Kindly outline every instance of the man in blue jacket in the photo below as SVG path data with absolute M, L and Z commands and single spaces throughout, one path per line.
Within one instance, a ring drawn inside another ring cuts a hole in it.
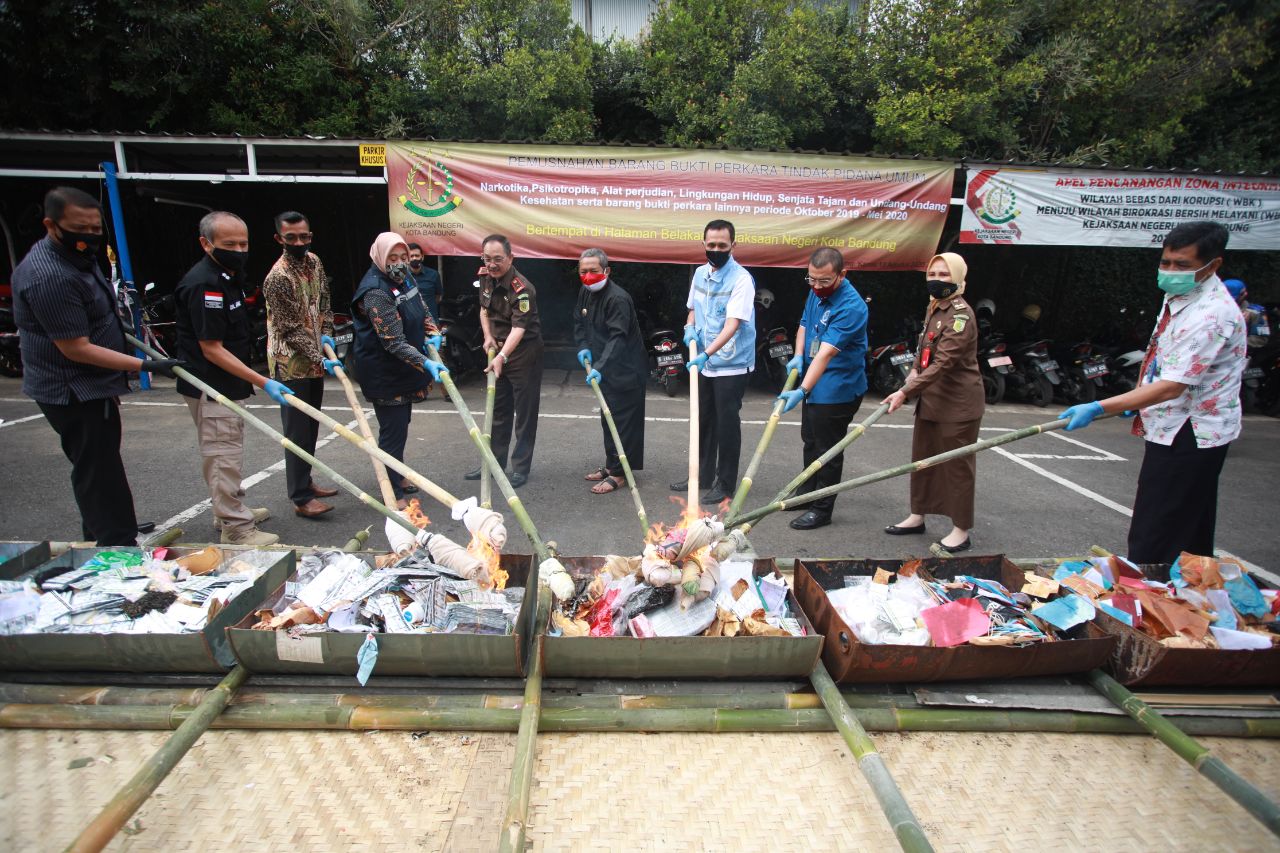
M 868 387 L 865 369 L 868 313 L 867 304 L 844 275 L 845 257 L 835 248 L 823 247 L 811 254 L 806 281 L 810 289 L 796 336 L 795 355 L 787 367 L 802 372 L 798 387 L 779 396 L 785 401 L 784 413 L 803 401 L 801 431 L 805 467 L 812 463 L 844 437 Z M 798 508 L 808 510 L 789 524 L 795 530 L 810 530 L 831 524 L 835 496 L 829 496 Z M 842 479 L 843 452 L 830 460 L 802 488 L 802 493 L 833 485 Z

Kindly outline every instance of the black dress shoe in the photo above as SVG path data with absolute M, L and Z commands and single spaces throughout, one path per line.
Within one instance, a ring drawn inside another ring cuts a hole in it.
M 528 480 L 528 475 L 525 473 L 515 472 L 510 474 L 508 479 L 513 488 L 519 488 L 526 484 Z
M 701 497 L 700 502 L 704 504 L 717 505 L 732 496 L 727 493 L 718 485 L 714 485 L 705 493 Z
M 139 534 L 148 534 L 152 532 L 156 529 L 156 522 L 152 521 L 146 521 L 142 522 L 138 522 L 136 526 Z
M 814 510 L 809 511 L 790 522 L 790 528 L 798 530 L 808 530 L 830 525 L 832 520 L 831 515 Z
M 925 533 L 927 527 L 923 523 L 917 526 L 905 527 L 894 525 L 890 525 L 883 529 L 885 533 L 893 536 L 916 535 Z
M 941 541 L 934 543 L 943 551 L 950 554 L 958 553 L 969 550 L 972 546 L 971 539 L 967 537 L 963 542 L 953 546 L 944 545 Z
M 688 479 L 682 481 L 671 483 L 670 486 L 671 491 L 678 492 L 683 492 L 688 490 Z
M 470 481 L 480 480 L 483 468 L 477 468 L 464 474 L 464 479 Z

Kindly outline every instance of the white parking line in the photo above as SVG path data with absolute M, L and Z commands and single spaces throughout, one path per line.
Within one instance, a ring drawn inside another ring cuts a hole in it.
M 0 420 L 0 429 L 31 421 L 42 419 L 44 418 L 43 413 L 10 420 Z
M 994 452 L 1048 479 L 1127 517 L 1132 517 L 1132 510 L 1082 486 L 1066 478 L 1049 471 L 1000 447 L 992 448 Z
M 211 508 L 211 499 L 205 499 L 187 508 L 165 520 L 157 525 L 157 530 L 163 531 L 191 520 Z M 246 490 L 284 469 L 286 461 L 282 460 L 249 476 L 242 479 L 242 487 Z M 332 432 L 317 440 L 316 451 L 330 443 L 338 437 L 337 433 Z M 346 424 L 347 429 L 354 429 L 357 425 L 357 421 L 353 420 Z M 372 410 L 368 410 L 365 414 L 370 414 Z
M 1109 461 L 1127 461 L 1123 458 L 1104 449 L 1091 445 L 1072 437 L 1068 436 L 1056 431 L 1043 434 L 1055 439 L 1073 444 L 1077 446 L 1094 452 L 1101 455 Z M 1081 458 L 1079 457 L 1064 457 L 1067 458 Z
M 1022 459 L 1040 459 L 1106 461 L 1111 462 L 1124 460 L 1109 454 L 1104 456 L 1083 454 L 1071 455 L 1041 454 L 1033 453 L 1016 453 L 1015 456 Z

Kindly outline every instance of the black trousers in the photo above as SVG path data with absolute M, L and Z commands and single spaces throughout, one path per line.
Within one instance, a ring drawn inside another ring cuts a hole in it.
M 514 430 L 515 444 L 510 453 L 511 473 L 529 474 L 537 433 L 543 365 L 543 345 L 540 339 L 532 342 L 522 341 L 516 350 L 517 354 L 504 365 L 501 376 L 496 381 L 494 414 L 491 436 L 491 449 L 499 465 L 505 468 Z
M 699 377 L 699 431 L 700 457 L 699 482 L 709 490 L 716 480 L 725 492 L 732 493 L 738 484 L 741 443 L 740 408 L 750 376 L 750 372 L 731 376 Z
M 122 426 L 117 397 L 83 402 L 74 401 L 68 405 L 38 404 L 50 424 L 60 437 L 62 450 L 72 465 L 71 483 L 82 521 L 82 533 L 85 541 L 95 541 L 98 546 L 135 545 L 138 532 L 133 498 L 120 454 Z
M 1139 564 L 1170 563 L 1184 551 L 1199 555 L 1213 556 L 1219 476 L 1226 458 L 1229 445 L 1207 448 L 1198 448 L 1189 419 L 1176 435 L 1172 444 L 1167 446 L 1147 441 L 1137 487 L 1128 539 L 1128 559 Z
M 285 436 L 313 456 L 320 427 L 318 422 L 295 408 L 287 405 L 281 407 L 281 419 Z M 286 481 L 290 500 L 301 506 L 316 497 L 311 487 L 312 469 L 310 465 L 291 452 L 285 451 Z M 283 383 L 291 389 L 299 399 L 317 409 L 322 407 L 324 385 L 322 377 L 290 380 Z
M 812 404 L 807 402 L 802 405 L 801 435 L 803 446 L 803 460 L 806 468 L 846 435 L 849 425 L 859 409 L 862 401 L 862 395 L 850 402 L 829 404 Z M 826 463 L 799 489 L 803 492 L 818 490 L 840 482 L 843 468 L 843 451 Z M 830 516 L 836 499 L 833 495 L 807 504 L 806 509 Z
M 636 382 L 623 387 L 602 385 L 602 390 L 616 426 L 629 464 L 633 471 L 644 469 L 644 438 L 645 396 L 647 377 L 640 376 Z M 622 477 L 625 473 L 620 461 L 619 453 L 607 424 L 602 413 L 601 417 L 605 454 L 605 467 L 611 476 Z
M 412 404 L 382 405 L 375 403 L 373 405 L 379 428 L 378 437 L 378 447 L 399 461 L 403 462 L 412 410 Z M 388 473 L 393 492 L 397 500 L 405 497 L 401 483 L 404 478 L 389 469 Z

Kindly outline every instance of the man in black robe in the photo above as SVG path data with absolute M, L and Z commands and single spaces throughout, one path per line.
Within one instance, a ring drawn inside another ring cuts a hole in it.
M 597 380 L 615 422 L 628 463 L 634 471 L 643 468 L 644 413 L 648 366 L 632 296 L 611 280 L 608 258 L 602 250 L 593 248 L 583 252 L 579 262 L 579 274 L 582 284 L 574 315 L 574 332 L 579 351 L 578 358 L 585 368 L 590 359 L 587 381 Z M 595 482 L 592 493 L 604 494 L 614 491 L 625 484 L 624 472 L 615 443 L 602 414 L 601 423 L 604 435 L 605 465 L 585 475 L 586 480 Z

